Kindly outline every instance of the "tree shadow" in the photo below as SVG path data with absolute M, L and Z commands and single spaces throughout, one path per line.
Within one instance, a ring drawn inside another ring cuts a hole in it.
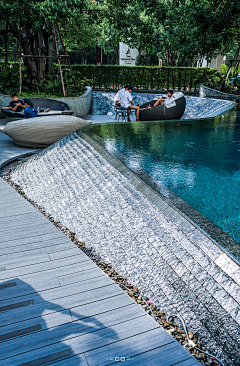
M 63 297 L 65 294 L 60 294 L 64 287 L 59 287 L 59 298 L 52 302 L 44 299 L 31 285 L 17 278 L 0 283 L 0 311 L 1 317 L 0 342 L 4 342 L 0 358 L 6 362 L 12 358 L 15 362 L 21 361 L 21 366 L 38 366 L 70 357 L 74 357 L 76 364 L 86 366 L 86 361 L 83 353 L 87 350 L 89 341 L 88 333 L 92 333 L 91 337 L 95 340 L 95 346 L 100 338 L 105 338 L 104 332 L 94 333 L 99 330 L 107 327 L 91 313 L 97 313 L 97 302 L 93 310 L 89 310 L 90 306 L 81 302 L 85 295 L 83 292 L 78 295 L 81 297 L 79 308 L 75 302 L 71 304 L 71 295 Z M 111 340 L 117 340 L 118 337 L 115 331 L 111 329 Z M 50 294 L 51 297 L 50 291 L 42 291 L 43 296 L 47 299 Z M 57 291 L 56 288 L 52 290 L 57 298 Z M 75 310 L 70 308 L 75 306 Z M 85 337 L 78 337 L 85 335 Z

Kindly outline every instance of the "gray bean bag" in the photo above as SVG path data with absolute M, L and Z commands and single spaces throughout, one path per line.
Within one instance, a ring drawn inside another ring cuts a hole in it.
M 91 124 L 91 121 L 86 121 L 80 118 L 72 116 L 66 116 L 62 115 L 54 116 L 29 118 L 7 123 L 0 131 L 6 134 L 13 139 L 16 144 L 20 146 L 39 148 L 43 148 L 48 146 L 64 137 L 73 132 L 83 127 L 83 126 Z

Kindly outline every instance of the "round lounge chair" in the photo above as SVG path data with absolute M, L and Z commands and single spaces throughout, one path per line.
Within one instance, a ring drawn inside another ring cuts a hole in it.
M 140 106 L 140 115 L 139 119 L 142 121 L 161 120 L 163 120 L 180 119 L 184 113 L 186 105 L 186 100 L 182 92 L 177 92 L 172 95 L 175 97 L 175 105 L 168 108 L 165 104 L 156 106 L 157 107 L 149 108 L 145 109 L 149 104 L 152 106 L 156 103 L 157 99 L 156 98 L 153 100 Z
M 74 112 L 70 110 L 69 106 L 65 103 L 60 101 L 48 99 L 46 98 L 31 98 L 31 100 L 35 108 L 40 107 L 40 111 L 39 116 L 44 116 L 57 115 L 66 114 L 70 115 L 74 113 Z M 18 119 L 22 119 L 23 117 L 23 113 L 18 112 L 14 112 L 7 107 L 3 107 L 1 111 L 3 115 L 9 118 Z M 51 110 L 51 111 L 47 113 L 43 112 L 48 108 L 52 109 Z
M 54 143 L 62 138 L 83 127 L 92 123 L 91 121 L 87 121 L 77 117 L 73 116 L 54 115 L 56 116 L 51 116 L 39 118 L 39 117 L 32 118 L 19 120 L 7 123 L 5 126 L 0 126 L 0 131 L 6 134 L 13 139 L 16 144 L 20 146 L 38 148 L 43 148 L 48 146 Z

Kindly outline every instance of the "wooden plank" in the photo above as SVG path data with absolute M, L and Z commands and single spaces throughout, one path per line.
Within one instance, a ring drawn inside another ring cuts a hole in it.
M 95 265 L 95 268 L 85 270 L 81 268 L 78 268 L 78 272 L 74 272 L 68 275 L 63 275 L 58 277 L 59 282 L 61 286 L 65 286 L 67 285 L 84 281 L 88 280 L 86 279 L 98 278 L 102 276 L 106 276 L 103 271 L 101 271 L 98 267 L 97 269 Z
M 8 242 L 9 238 L 12 242 L 13 240 L 15 241 L 27 238 L 41 236 L 43 232 L 46 234 L 50 234 L 55 230 L 60 231 L 57 229 L 49 223 L 44 223 L 46 224 L 41 224 L 41 228 L 36 225 L 33 226 L 35 227 L 29 227 L 23 230 L 22 228 L 12 230 L 8 231 L 2 231 L 1 234 L 0 239 L 0 243 L 3 242 Z
M 35 243 L 43 241 L 51 240 L 64 239 L 68 240 L 64 234 L 57 230 L 56 232 L 52 232 L 49 234 L 44 234 L 37 236 L 23 239 L 19 240 L 15 240 L 11 241 L 10 237 L 8 241 L 9 242 L 3 242 L 0 247 L 3 248 L 10 246 L 15 246 L 28 244 Z
M 26 251 L 32 246 L 43 247 L 49 245 L 56 245 L 59 243 L 69 243 L 70 241 L 65 235 L 61 236 L 55 236 L 54 233 L 50 233 L 52 234 L 44 234 L 40 236 L 24 239 L 19 240 L 21 241 L 13 241 L 9 240 L 8 242 L 4 242 L 0 244 L 1 252 L 3 252 L 2 255 L 7 254 L 8 254 L 7 250 L 13 251 L 13 253 L 15 253 L 22 250 L 20 249 L 25 247 L 23 246 L 28 245 L 29 245 L 28 249 L 26 246 Z M 15 252 L 14 250 L 15 247 Z
M 96 315 L 102 313 L 106 312 L 133 304 L 131 299 L 123 293 L 109 299 L 105 299 L 85 305 L 74 307 L 76 308 L 67 309 L 60 312 L 54 312 L 49 314 L 36 317 L 35 318 L 12 324 L 6 326 L 0 327 L 0 337 L 14 332 L 20 332 L 24 329 L 30 328 L 35 326 L 41 324 L 41 330 L 48 329 L 55 327 L 62 324 L 68 323 L 73 321 L 91 317 Z M 14 335 L 15 337 L 18 335 Z
M 8 269 L 11 269 L 19 267 L 33 264 L 50 261 L 49 255 L 47 254 L 42 254 L 41 256 L 37 255 L 33 255 L 32 257 L 26 258 L 27 257 L 21 259 L 23 260 L 15 258 L 11 262 L 10 259 L 6 258 L 0 262 L 1 267 Z
M 102 277 L 106 278 L 106 274 L 97 268 L 83 270 L 79 267 L 79 263 L 74 266 L 67 266 L 31 275 L 24 276 L 21 280 L 17 278 L 14 283 L 16 283 L 16 287 L 14 289 L 11 287 L 0 290 L 0 304 L 4 301 L 18 297 L 29 295 L 36 292 L 43 291 L 48 289 L 57 287 L 62 286 L 73 283 L 77 283 L 79 286 L 79 283 L 97 278 Z M 61 280 L 60 282 L 59 275 L 61 275 Z M 8 283 L 13 283 L 12 279 L 10 282 Z
M 30 299 L 35 303 L 36 298 L 38 299 L 40 292 L 50 291 L 58 293 L 60 288 L 65 288 L 65 286 L 61 286 L 57 278 L 53 276 L 50 278 L 46 274 L 45 278 L 41 277 L 39 280 L 35 279 L 36 282 L 33 288 L 30 283 L 23 282 L 23 286 L 20 286 L 21 281 L 18 279 L 16 279 L 17 286 L 19 289 L 16 297 L 16 289 L 10 288 L 6 289 L 7 294 L 6 296 L 7 298 L 1 301 L 0 302 L 0 306 L 8 306 L 19 302 L 26 301 Z M 89 290 L 101 287 L 107 286 L 113 283 L 109 278 L 109 277 L 104 274 L 100 276 L 99 275 L 97 281 L 96 278 L 86 279 L 82 281 L 75 282 L 75 292 L 81 293 Z M 13 297 L 9 297 L 10 295 L 11 291 Z M 39 287 L 38 291 L 35 289 Z M 4 293 L 4 290 L 0 291 Z M 43 283 L 45 279 L 45 283 Z
M 19 197 L 12 197 L 12 199 L 10 199 L 11 197 L 6 196 L 5 198 L 3 197 L 0 198 L 0 203 L 1 207 L 6 208 L 13 208 L 20 205 L 28 205 L 31 203 L 19 195 L 17 196 Z
M 36 209 L 31 205 L 29 204 L 30 205 L 25 207 L 17 206 L 17 207 L 13 209 L 10 208 L 5 210 L 3 214 L 3 212 L 0 212 L 0 221 L 4 216 L 5 218 L 10 216 L 11 217 L 16 217 L 22 215 L 26 213 L 31 213 L 35 214 Z
M 62 324 L 66 324 L 72 321 L 71 311 L 67 309 L 60 312 L 56 312 L 49 314 L 37 317 L 29 320 L 16 323 L 6 326 L 0 328 L 0 340 L 7 340 L 15 338 L 24 335 L 29 334 L 34 331 L 34 327 L 38 327 L 37 331 L 53 328 L 51 327 L 56 327 Z
M 12 201 L 7 200 L 5 201 L 0 202 L 1 207 L 4 211 L 7 210 L 15 210 L 16 208 L 19 209 L 24 208 L 28 208 L 30 204 L 31 206 L 29 207 L 34 207 L 31 203 L 26 200 L 13 199 Z
M 71 248 L 73 249 L 65 250 L 60 252 L 60 251 L 49 254 L 50 259 L 53 260 L 59 259 L 62 258 L 67 258 L 67 257 L 79 254 L 79 248 L 75 247 Z
M 85 358 L 85 354 L 84 353 L 76 356 L 66 358 L 59 361 L 54 362 L 54 366 L 89 366 Z
M 74 285 L 59 288 L 58 295 L 53 293 L 55 291 L 48 291 L 48 294 L 41 295 L 31 297 L 34 301 L 34 305 L 31 305 L 31 311 L 30 311 L 24 307 L 5 312 L 1 314 L 1 326 L 7 325 L 30 319 L 40 316 L 44 312 L 45 315 L 58 311 L 62 311 L 68 308 L 72 308 L 105 299 L 110 299 L 115 296 L 122 294 L 122 290 L 113 284 L 108 286 L 103 287 L 99 283 L 99 287 L 95 286 L 96 288 L 89 290 L 85 292 L 78 292 L 78 288 L 76 291 L 76 285 Z M 59 296 L 59 298 L 55 298 L 51 299 L 52 296 Z M 45 299 L 46 296 L 49 300 Z
M 52 269 L 61 267 L 70 266 L 73 264 L 77 264 L 78 263 L 84 270 L 88 268 L 96 268 L 96 266 L 90 259 L 86 259 L 86 257 L 84 256 L 79 255 L 77 256 L 67 257 L 66 259 L 64 258 L 59 259 L 52 261 L 34 264 L 3 271 L 0 271 L 0 281 L 12 279 L 11 278 L 17 277 L 21 279 L 21 276 L 28 275 L 28 274 L 40 272 Z
M 75 334 L 81 335 L 91 333 L 120 323 L 134 319 L 144 316 L 144 311 L 138 306 L 134 304 L 128 306 L 95 315 L 94 317 L 81 319 L 72 323 L 64 324 L 50 330 L 52 331 L 47 330 L 39 331 L 38 333 L 28 334 L 19 338 L 8 340 L 4 342 L 4 347 L 1 352 L 0 357 L 1 360 L 7 357 L 12 357 L 18 354 L 27 352 L 59 342 L 63 339 L 65 341 L 69 338 L 71 339 Z M 155 327 L 157 327 L 157 323 L 155 323 Z M 125 322 L 122 326 L 125 327 Z
M 31 227 L 36 225 L 39 226 L 46 223 L 46 218 L 42 217 L 35 217 L 32 215 L 30 215 L 26 217 L 28 218 L 23 218 L 23 216 L 19 219 L 11 221 L 9 220 L 5 221 L 3 225 L 1 222 L 0 228 L 0 232 L 5 231 L 11 230 L 22 229 L 26 230 L 26 228 Z M 50 224 L 54 225 L 49 221 L 49 225 Z M 1 207 L 1 203 L 0 205 Z
M 47 219 L 43 216 L 43 214 L 36 210 L 36 212 L 34 213 L 26 213 L 20 216 L 16 219 L 16 217 L 15 216 L 9 217 L 2 217 L 0 220 L 1 225 L 8 223 L 19 221 L 22 221 L 32 219 L 38 219 L 43 220 Z
M 57 361 L 59 353 L 68 350 L 69 352 L 68 356 L 72 356 L 75 354 L 80 354 L 105 345 L 113 343 L 119 340 L 128 338 L 141 333 L 154 329 L 158 326 L 156 322 L 148 316 L 146 315 L 114 325 L 97 330 L 95 329 L 100 325 L 98 319 L 93 318 L 87 334 L 75 336 L 72 333 L 70 337 L 66 339 L 66 333 L 61 333 L 61 337 L 64 336 L 64 344 L 60 342 L 17 355 L 3 360 L 1 362 L 1 366 L 14 366 L 25 363 L 30 362 L 34 365 L 34 361 L 44 357 L 46 363 L 50 357 L 51 361 L 55 355 Z M 89 331 L 91 326 L 94 331 Z M 131 308 L 136 308 L 139 306 L 136 305 Z M 134 317 L 135 312 L 133 314 Z M 69 329 L 68 334 L 69 336 Z
M 198 363 L 194 357 L 192 357 L 187 360 L 180 362 L 175 365 L 179 366 L 197 366 L 202 365 Z
M 15 302 L 17 298 L 19 302 L 19 298 L 23 296 L 30 296 L 35 293 L 39 291 L 43 291 L 47 289 L 50 289 L 55 288 L 60 286 L 60 284 L 57 277 L 52 276 L 48 278 L 48 276 L 40 276 L 36 275 L 35 280 L 29 281 L 29 283 L 23 282 L 21 280 L 17 279 L 15 281 L 17 284 L 17 288 L 11 289 L 13 288 L 8 288 L 0 291 L 1 300 L 0 302 L 0 306 L 2 306 L 2 303 L 7 304 L 10 302 Z
M 191 366 L 199 366 L 199 362 L 195 359 L 179 344 L 175 342 L 170 343 L 170 344 L 160 347 L 154 349 L 136 356 L 131 359 L 130 364 L 139 366 L 140 365 L 157 366 L 155 365 L 168 366 L 179 365 L 180 362 L 185 361 L 191 359 Z M 91 362 L 88 366 L 92 366 Z
M 106 366 L 117 362 L 127 360 L 130 365 L 132 360 L 136 356 L 143 353 L 150 351 L 154 349 L 174 342 L 174 338 L 170 339 L 168 333 L 161 328 L 157 328 L 147 332 L 139 334 L 130 338 L 118 341 L 112 344 L 92 350 L 86 353 L 86 358 L 89 366 Z M 147 361 L 146 363 L 142 365 L 148 365 Z M 159 366 L 159 363 L 155 364 Z M 179 346 L 177 343 L 177 347 Z
M 66 249 L 70 249 L 75 246 L 71 241 L 66 238 L 62 238 L 62 239 L 43 241 L 23 245 L 14 247 L 15 246 L 12 246 L 8 248 L 1 248 L 0 246 L 0 261 L 2 255 L 13 255 L 17 253 L 25 252 L 30 253 L 38 252 L 40 253 L 56 251 L 61 247 L 62 250 L 64 245 Z
M 21 251 L 14 253 L 10 253 L 6 255 L 2 255 L 0 256 L 0 260 L 2 263 L 5 262 L 12 262 L 17 260 L 21 260 L 25 258 L 26 258 L 26 252 L 29 257 L 29 258 L 33 258 L 35 256 L 39 256 L 43 254 L 50 254 L 57 253 L 62 251 L 67 252 L 65 251 L 70 251 L 75 250 L 76 255 L 82 255 L 87 257 L 84 253 L 71 242 L 67 242 L 67 244 L 64 240 L 62 244 L 60 241 L 58 245 L 50 246 L 52 245 L 50 245 L 38 248 L 33 245 L 31 249 L 30 248 L 26 251 Z

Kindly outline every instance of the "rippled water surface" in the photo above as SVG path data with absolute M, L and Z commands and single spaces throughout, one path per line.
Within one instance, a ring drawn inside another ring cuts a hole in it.
M 240 111 L 239 106 L 223 116 L 202 120 L 194 120 L 159 122 L 142 122 L 126 124 L 104 124 L 91 126 L 91 131 L 102 138 L 105 148 L 111 153 L 119 151 L 126 157 L 125 162 L 134 172 L 143 169 L 150 175 L 175 193 L 230 235 L 234 239 L 240 242 L 240 117 Z

